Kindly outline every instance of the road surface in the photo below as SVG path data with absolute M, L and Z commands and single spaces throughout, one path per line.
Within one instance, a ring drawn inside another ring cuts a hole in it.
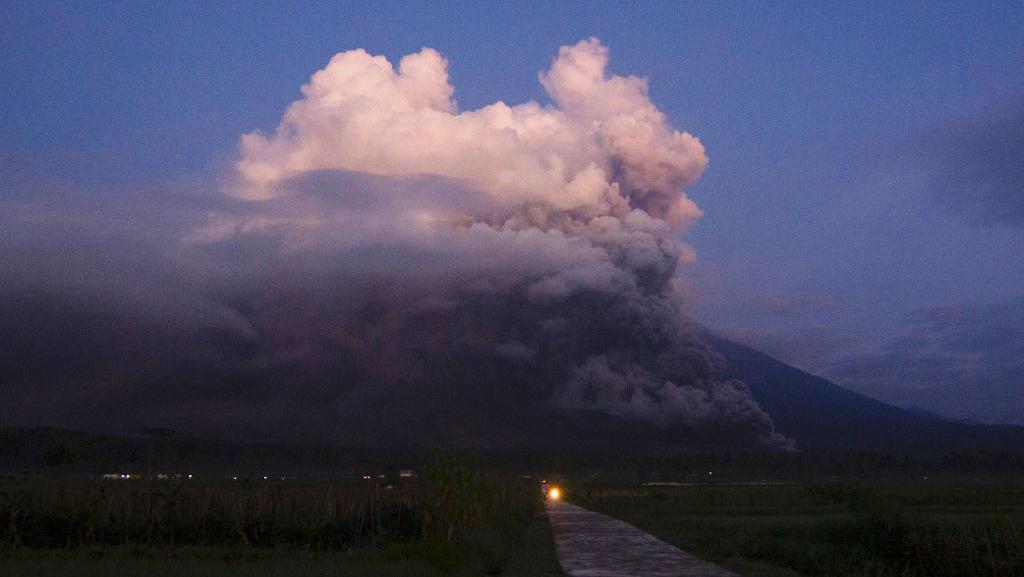
M 564 571 L 574 577 L 738 577 L 732 573 L 683 551 L 654 537 L 627 523 L 562 501 L 549 501 L 547 507 L 559 561 Z

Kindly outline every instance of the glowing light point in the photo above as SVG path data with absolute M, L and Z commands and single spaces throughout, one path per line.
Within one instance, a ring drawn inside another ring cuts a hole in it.
M 553 501 L 556 501 L 560 500 L 561 494 L 560 488 L 555 487 L 551 487 L 548 492 L 548 498 Z

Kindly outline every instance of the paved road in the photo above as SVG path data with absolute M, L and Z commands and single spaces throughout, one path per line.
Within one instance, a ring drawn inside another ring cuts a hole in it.
M 668 544 L 622 521 L 563 502 L 549 502 L 547 508 L 558 555 L 563 570 L 575 577 L 735 577 L 736 575 Z

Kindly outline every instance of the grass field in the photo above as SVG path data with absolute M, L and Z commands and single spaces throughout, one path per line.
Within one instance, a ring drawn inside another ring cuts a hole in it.
M 11 477 L 0 480 L 0 574 L 7 576 L 201 576 L 496 575 L 560 575 L 537 487 L 522 480 L 488 474 L 462 458 L 438 452 L 427 459 L 417 480 L 300 480 L 108 480 L 73 478 Z
M 522 531 L 512 535 L 484 531 L 449 542 L 418 541 L 404 544 L 365 548 L 355 552 L 306 551 L 288 548 L 263 549 L 232 547 L 183 548 L 172 551 L 167 549 L 124 547 L 60 550 L 9 550 L 0 557 L 0 574 L 12 577 L 179 577 L 351 577 L 375 576 L 388 577 L 421 577 L 487 575 L 503 575 L 513 577 L 554 577 L 563 575 L 558 566 L 545 515 L 535 515 Z
M 561 576 L 536 480 L 488 472 L 472 459 L 438 451 L 425 457 L 417 479 L 239 479 L 109 480 L 37 475 L 0 477 L 0 575 L 61 577 L 140 576 L 419 576 L 462 575 Z M 879 475 L 874 481 L 798 483 L 693 482 L 680 486 L 644 486 L 635 482 L 588 484 L 557 477 L 572 502 L 623 519 L 667 541 L 749 577 L 886 576 L 956 576 L 1017 577 L 1024 574 L 1024 484 L 1013 481 L 944 481 Z
M 686 486 L 622 487 L 580 485 L 573 489 L 571 500 L 586 507 L 620 518 L 680 547 L 749 576 L 990 576 L 1024 576 L 1024 485 L 1015 483 L 951 484 L 922 481 L 825 484 L 694 484 Z

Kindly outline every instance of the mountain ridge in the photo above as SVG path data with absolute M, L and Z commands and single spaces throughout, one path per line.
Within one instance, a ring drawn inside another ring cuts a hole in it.
M 744 381 L 760 405 L 772 416 L 777 431 L 796 440 L 798 449 L 813 450 L 866 450 L 887 453 L 931 453 L 970 450 L 1024 451 L 1024 426 L 964 423 L 894 406 L 852 391 L 825 379 L 794 367 L 747 346 L 709 333 L 706 338 L 726 361 L 725 377 Z

